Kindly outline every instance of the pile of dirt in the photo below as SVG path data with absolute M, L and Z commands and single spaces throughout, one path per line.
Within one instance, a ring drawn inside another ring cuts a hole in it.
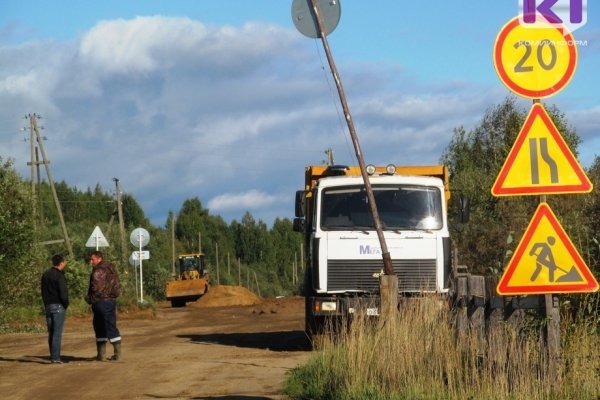
M 303 311 L 304 303 L 304 298 L 297 296 L 291 296 L 287 297 L 267 298 L 253 308 L 252 312 L 256 314 L 294 313 L 299 311 Z
M 211 286 L 207 294 L 203 295 L 197 302 L 188 303 L 189 306 L 198 307 L 212 307 L 235 306 L 247 306 L 261 304 L 261 299 L 244 287 L 236 286 L 217 285 L 215 286 Z

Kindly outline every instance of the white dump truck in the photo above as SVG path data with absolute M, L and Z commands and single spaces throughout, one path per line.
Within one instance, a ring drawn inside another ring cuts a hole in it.
M 296 193 L 296 215 L 294 229 L 305 234 L 305 268 L 304 293 L 306 304 L 305 319 L 307 332 L 311 335 L 322 330 L 326 320 L 352 315 L 360 308 L 368 315 L 379 315 L 379 277 L 384 270 L 381 247 L 370 210 L 363 180 L 359 167 L 317 165 L 307 167 L 305 173 L 305 189 Z M 409 296 L 426 292 L 448 293 L 451 267 L 451 246 L 448 226 L 447 209 L 450 196 L 447 167 L 441 165 L 400 167 L 392 165 L 375 167 L 370 164 L 367 169 L 384 235 L 395 273 L 398 277 L 399 296 Z

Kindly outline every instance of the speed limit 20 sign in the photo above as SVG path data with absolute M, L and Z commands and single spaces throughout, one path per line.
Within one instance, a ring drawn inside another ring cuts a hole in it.
M 498 35 L 494 47 L 493 59 L 495 68 L 502 82 L 511 90 L 517 94 L 529 98 L 536 99 L 548 97 L 560 91 L 567 85 L 574 74 L 577 62 L 577 50 L 575 40 L 572 35 L 564 29 L 542 22 L 533 27 L 529 25 L 526 27 L 520 24 L 519 17 L 507 22 Z

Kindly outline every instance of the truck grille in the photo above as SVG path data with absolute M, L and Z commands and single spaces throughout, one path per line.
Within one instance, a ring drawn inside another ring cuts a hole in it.
M 328 291 L 353 291 L 357 290 L 375 292 L 379 291 L 379 279 L 372 276 L 381 273 L 383 269 L 383 260 L 328 260 Z M 399 292 L 419 292 L 436 291 L 436 259 L 429 259 L 427 260 L 392 260 L 394 271 L 398 277 Z

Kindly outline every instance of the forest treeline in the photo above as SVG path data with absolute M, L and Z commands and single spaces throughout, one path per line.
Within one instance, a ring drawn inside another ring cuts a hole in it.
M 292 231 L 292 220 L 278 217 L 270 227 L 247 212 L 241 220 L 228 223 L 204 207 L 199 197 L 186 199 L 178 210 L 173 210 L 163 226 L 154 226 L 146 217 L 143 210 L 132 194 L 124 192 L 121 197 L 126 235 L 126 251 L 121 251 L 118 219 L 114 194 L 99 185 L 82 191 L 62 181 L 55 184 L 73 250 L 67 271 L 72 296 L 80 298 L 87 286 L 89 267 L 86 262 L 90 249 L 85 244 L 95 226 L 99 226 L 111 245 L 103 249 L 108 258 L 116 262 L 126 282 L 133 282 L 133 269 L 124 257 L 133 251 L 128 235 L 135 227 L 144 227 L 151 235 L 150 244 L 144 249 L 150 251 L 151 259 L 144 263 L 144 291 L 155 300 L 163 299 L 165 282 L 173 272 L 173 235 L 176 253 L 197 251 L 200 244 L 208 262 L 213 283 L 244 285 L 263 296 L 299 293 L 302 280 L 301 251 L 302 235 Z M 465 265 L 474 273 L 499 275 L 509 260 L 540 201 L 540 196 L 492 197 L 490 190 L 521 128 L 529 110 L 519 105 L 515 97 L 507 97 L 503 102 L 488 109 L 479 124 L 470 130 L 460 127 L 455 128 L 451 139 L 440 158 L 440 163 L 449 165 L 452 196 L 449 212 L 453 245 L 457 251 L 459 263 Z M 38 243 L 63 238 L 56 209 L 49 186 L 42 182 L 33 196 L 31 182 L 17 174 L 12 160 L 0 158 L 0 292 L 0 313 L 11 307 L 39 304 L 39 275 L 49 264 L 49 259 L 53 253 L 66 253 L 65 244 L 38 245 Z M 597 156 L 586 172 L 595 187 L 590 194 L 549 195 L 547 201 L 575 246 L 597 278 L 600 271 L 600 196 L 597 189 L 600 184 L 600 158 Z M 577 156 L 581 139 L 564 114 L 554 106 L 545 107 L 573 153 Z M 460 193 L 470 199 L 471 217 L 468 224 L 458 224 L 455 205 Z M 573 296 L 576 304 L 584 296 Z
M 87 286 L 90 267 L 86 264 L 89 252 L 96 249 L 84 246 L 95 227 L 99 227 L 111 246 L 100 248 L 109 259 L 115 262 L 125 283 L 125 292 L 135 299 L 134 284 L 136 271 L 129 260 L 132 251 L 137 250 L 129 241 L 130 231 L 141 226 L 150 233 L 150 242 L 144 249 L 150 252 L 150 259 L 143 262 L 144 299 L 163 300 L 165 295 L 165 284 L 175 271 L 173 259 L 180 253 L 204 252 L 212 284 L 242 285 L 263 296 L 298 294 L 299 288 L 302 235 L 292 230 L 292 222 L 285 218 L 276 218 L 270 229 L 263 221 L 257 220 L 248 212 L 238 221 L 227 223 L 218 215 L 213 215 L 204 207 L 198 197 L 185 199 L 179 210 L 170 212 L 164 226 L 156 226 L 149 221 L 134 196 L 123 192 L 121 199 L 125 235 L 122 242 L 114 193 L 103 189 L 100 185 L 82 191 L 62 181 L 54 183 L 73 252 L 70 257 L 64 243 L 40 244 L 44 242 L 61 240 L 64 236 L 50 186 L 45 182 L 36 187 L 33 196 L 31 183 L 18 175 L 11 160 L 0 160 L 0 289 L 4 294 L 0 300 L 0 308 L 25 306 L 39 303 L 39 276 L 50 264 L 49 257 L 60 252 L 68 257 L 67 277 L 71 295 L 76 301 L 82 299 Z

